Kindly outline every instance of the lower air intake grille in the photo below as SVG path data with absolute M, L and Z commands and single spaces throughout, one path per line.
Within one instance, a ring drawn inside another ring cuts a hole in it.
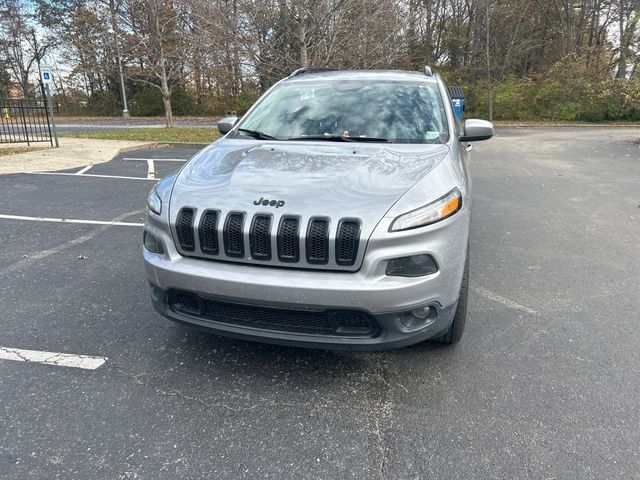
M 170 305 L 175 310 L 190 315 L 200 315 L 200 301 L 198 297 L 187 292 L 175 291 L 170 294 Z
M 203 253 L 213 255 L 217 255 L 219 251 L 218 240 L 218 231 L 217 226 L 219 213 L 216 211 L 206 210 L 201 218 L 199 233 L 200 247 Z
M 377 324 L 373 318 L 365 312 L 346 310 L 336 310 L 315 312 L 307 311 L 268 308 L 259 306 L 234 304 L 211 299 L 186 292 L 173 290 L 169 292 L 168 299 L 169 307 L 176 312 L 204 319 L 226 324 L 275 331 L 315 335 L 371 337 L 378 332 Z
M 340 265 L 353 265 L 357 256 L 360 232 L 360 223 L 355 220 L 342 220 L 338 227 L 338 232 L 336 240 L 336 262 Z
M 277 240 L 279 260 L 285 262 L 297 262 L 299 259 L 299 227 L 300 221 L 298 217 L 282 217 L 279 228 Z
M 306 254 L 308 262 L 314 264 L 324 264 L 328 263 L 328 248 L 329 242 L 328 238 L 329 228 L 329 221 L 326 219 L 312 219 L 309 224 L 306 241 Z
M 195 247 L 193 226 L 194 210 L 190 208 L 182 208 L 178 214 L 176 221 L 176 232 L 181 248 L 186 251 L 193 251 Z
M 227 217 L 223 233 L 225 249 L 226 254 L 231 257 L 244 257 L 244 242 L 243 233 L 244 215 L 241 213 L 230 213 Z

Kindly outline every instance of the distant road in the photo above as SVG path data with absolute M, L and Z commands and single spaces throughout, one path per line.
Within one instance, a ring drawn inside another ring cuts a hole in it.
M 85 118 L 79 117 L 64 118 L 66 117 L 56 117 L 56 124 L 59 132 L 73 132 L 112 129 L 116 129 L 139 128 L 143 127 L 160 128 L 165 126 L 165 122 L 163 118 L 152 117 L 150 118 L 132 118 L 126 119 L 114 117 L 106 117 L 102 118 L 92 117 Z M 185 118 L 176 118 L 174 121 L 175 126 L 208 127 L 216 128 L 216 124 L 217 118 L 207 118 L 187 117 Z

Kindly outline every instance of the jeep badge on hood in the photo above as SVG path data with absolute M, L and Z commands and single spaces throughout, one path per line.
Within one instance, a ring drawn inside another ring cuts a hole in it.
M 253 202 L 254 205 L 273 206 L 277 208 L 283 207 L 285 205 L 285 201 L 281 200 L 270 200 L 266 199 L 262 196 L 260 199 Z

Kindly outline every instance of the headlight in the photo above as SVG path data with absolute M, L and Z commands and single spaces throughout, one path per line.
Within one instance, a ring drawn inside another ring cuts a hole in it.
M 427 205 L 399 216 L 393 222 L 389 231 L 400 231 L 425 226 L 442 220 L 454 214 L 461 209 L 462 203 L 462 197 L 458 188 L 454 188 L 449 193 L 435 201 Z
M 153 212 L 158 215 L 161 213 L 162 203 L 160 198 L 156 191 L 156 187 L 154 186 L 149 195 L 147 201 L 148 208 Z

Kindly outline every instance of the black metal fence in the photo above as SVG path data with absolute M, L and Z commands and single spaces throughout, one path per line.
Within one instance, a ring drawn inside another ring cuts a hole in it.
M 35 142 L 49 142 L 53 145 L 50 120 L 48 110 L 45 102 L 39 99 L 12 99 L 0 98 L 0 143 L 21 143 L 25 142 L 29 145 Z

